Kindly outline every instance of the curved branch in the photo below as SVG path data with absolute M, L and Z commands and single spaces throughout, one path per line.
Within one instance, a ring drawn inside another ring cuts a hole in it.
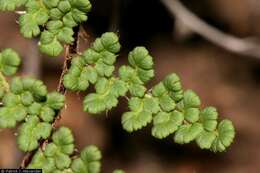
M 252 41 L 236 37 L 223 32 L 212 26 L 211 26 L 202 20 L 188 9 L 178 0 L 161 0 L 162 2 L 174 16 L 185 24 L 189 29 L 222 48 L 235 53 L 260 59 L 260 44 L 257 43 Z

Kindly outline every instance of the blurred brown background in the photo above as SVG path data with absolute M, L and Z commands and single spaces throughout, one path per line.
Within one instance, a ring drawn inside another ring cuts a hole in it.
M 175 72 L 181 76 L 184 87 L 193 89 L 200 95 L 204 106 L 211 105 L 218 107 L 221 117 L 232 119 L 237 130 L 235 142 L 226 153 L 215 154 L 208 151 L 202 151 L 193 144 L 182 146 L 176 145 L 171 138 L 161 141 L 150 136 L 150 127 L 130 135 L 121 128 L 120 119 L 122 113 L 128 109 L 123 99 L 118 108 L 106 115 L 92 117 L 83 112 L 81 105 L 84 94 L 67 93 L 67 108 L 62 112 L 63 118 L 59 125 L 65 125 L 72 128 L 75 135 L 77 145 L 79 149 L 89 144 L 94 144 L 100 147 L 104 155 L 103 164 L 103 173 L 111 172 L 115 168 L 125 169 L 127 173 L 256 173 L 260 173 L 260 140 L 259 136 L 260 130 L 259 122 L 260 118 L 260 59 L 235 54 L 218 47 L 192 32 L 184 36 L 175 28 L 180 28 L 174 17 L 159 0 L 94 0 L 93 5 L 93 10 L 88 21 L 84 26 L 92 40 L 103 32 L 108 31 L 119 32 L 124 49 L 118 59 L 118 64 L 127 63 L 127 58 L 125 53 L 135 46 L 143 45 L 150 49 L 155 60 L 156 78 L 152 81 L 151 85 L 163 79 L 168 73 Z M 260 34 L 260 0 L 187 0 L 182 2 L 193 12 L 209 24 L 222 31 L 238 37 L 251 38 L 257 39 Z M 45 57 L 37 51 L 36 41 L 24 39 L 19 33 L 19 28 L 16 23 L 17 15 L 10 13 L 0 13 L 0 49 L 11 47 L 18 51 L 24 60 L 21 74 L 29 74 L 37 76 L 44 80 L 51 90 L 55 90 L 62 67 L 62 58 L 49 58 Z M 15 130 L 1 130 L 0 135 L 0 168 L 13 168 L 18 166 L 23 155 L 17 148 L 15 138 Z M 81 48 L 87 47 L 89 43 L 81 40 Z

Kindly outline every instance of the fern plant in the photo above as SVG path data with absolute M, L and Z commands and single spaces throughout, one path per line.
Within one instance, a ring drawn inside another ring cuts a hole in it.
M 64 127 L 60 127 L 52 136 L 52 142 L 47 144 L 44 151 L 40 149 L 37 151 L 28 167 L 28 168 L 32 169 L 38 169 L 36 168 L 42 169 L 46 173 L 97 173 L 101 171 L 101 162 L 100 162 L 102 155 L 99 149 L 95 146 L 91 145 L 84 148 L 78 156 L 74 154 L 75 149 L 74 148 L 74 139 L 72 133 L 69 128 Z M 124 173 L 120 170 L 116 170 L 112 173 Z
M 215 152 L 222 152 L 232 143 L 235 133 L 233 125 L 231 121 L 225 120 L 218 122 L 218 114 L 216 108 L 210 107 L 200 110 L 201 100 L 193 90 L 183 90 L 180 80 L 177 74 L 173 73 L 165 77 L 165 79 L 150 89 L 145 88 L 145 84 L 154 77 L 153 59 L 146 48 L 142 47 L 137 47 L 129 53 L 128 60 L 130 65 L 124 65 L 119 68 L 118 76 L 114 73 L 116 58 L 120 50 L 120 45 L 118 37 L 115 33 L 105 33 L 99 38 L 97 38 L 90 48 L 86 50 L 83 54 L 73 58 L 72 64 L 64 78 L 65 87 L 73 91 L 86 91 L 90 84 L 94 84 L 95 92 L 87 95 L 83 101 L 84 111 L 92 114 L 96 114 L 110 110 L 118 105 L 118 99 L 121 95 L 127 97 L 130 111 L 126 112 L 122 115 L 122 125 L 124 129 L 130 133 L 141 129 L 151 123 L 152 125 L 152 134 L 155 138 L 162 139 L 172 135 L 176 143 L 183 144 L 195 141 L 201 149 L 209 149 Z
M 30 163 L 26 168 L 42 169 L 46 173 L 60 173 L 64 172 L 69 173 L 98 173 L 101 169 L 101 153 L 96 146 L 89 146 L 84 149 L 78 157 L 75 153 L 74 140 L 71 130 L 65 127 L 61 127 L 52 134 L 53 129 L 52 124 L 57 112 L 64 106 L 65 98 L 62 94 L 55 92 L 48 93 L 47 88 L 42 81 L 27 77 L 24 78 L 18 77 L 13 78 L 10 84 L 5 77 L 5 75 L 14 75 L 16 72 L 21 61 L 17 53 L 11 49 L 7 49 L 0 53 L 0 66 L 1 88 L 0 87 L 2 105 L 0 108 L 0 129 L 13 128 L 19 125 L 17 138 L 18 148 L 22 151 L 27 152 L 32 151 L 36 151 Z M 43 150 L 40 145 L 40 141 L 45 139 L 50 140 Z M 118 172 L 119 170 L 114 171 Z
M 9 75 L 13 75 L 16 71 L 17 67 L 20 63 L 20 59 L 18 55 L 14 51 L 10 49 L 6 49 L 0 54 L 1 64 L 1 76 L 2 80 L 1 91 L 1 98 L 2 106 L 0 109 L 0 128 L 13 128 L 19 125 L 20 127 L 18 131 L 18 138 L 17 142 L 20 149 L 25 152 L 35 150 L 38 146 L 38 140 L 43 139 L 47 139 L 51 135 L 51 131 L 52 127 L 51 124 L 57 111 L 59 111 L 64 105 L 64 96 L 56 92 L 48 93 L 47 88 L 42 81 L 27 77 L 24 78 L 18 77 L 13 78 L 9 85 L 9 83 L 3 74 Z
M 178 75 L 174 73 L 168 75 L 156 85 L 149 89 L 145 86 L 155 75 L 153 58 L 145 47 L 136 47 L 129 53 L 128 58 L 129 65 L 123 65 L 116 71 L 115 64 L 121 48 L 117 34 L 108 32 L 95 40 L 90 47 L 82 53 L 78 52 L 73 53 L 67 52 L 61 77 L 60 87 L 76 92 L 86 92 L 91 85 L 95 87 L 95 92 L 86 94 L 83 103 L 84 111 L 93 115 L 99 114 L 105 111 L 108 112 L 119 104 L 119 97 L 127 98 L 129 110 L 122 114 L 122 126 L 127 132 L 132 133 L 150 125 L 152 136 L 158 139 L 164 139 L 171 136 L 176 143 L 183 144 L 195 141 L 201 149 L 208 149 L 214 152 L 224 152 L 231 144 L 235 136 L 235 130 L 230 120 L 218 121 L 218 113 L 215 107 L 208 107 L 201 109 L 201 102 L 199 97 L 193 90 L 184 90 Z M 12 77 L 16 73 L 21 61 L 19 55 L 11 49 L 5 49 L 0 54 L 0 129 L 18 128 L 17 144 L 19 149 L 27 153 L 20 168 L 40 168 L 46 173 L 99 173 L 101 169 L 101 153 L 97 147 L 93 145 L 85 147 L 80 154 L 76 151 L 71 130 L 66 127 L 56 128 L 60 110 L 65 106 L 65 94 L 59 90 L 52 92 L 48 92 L 47 88 L 42 81 L 28 77 Z M 87 15 L 91 8 L 89 0 L 0 0 L 0 11 L 13 11 L 19 8 L 25 9 L 19 19 L 20 30 L 23 36 L 27 38 L 40 37 L 39 48 L 43 53 L 52 56 L 58 56 L 63 50 L 63 46 L 75 47 L 77 43 L 77 36 L 79 31 L 73 29 L 88 19 Z M 125 173 L 121 170 L 115 170 L 114 173 Z

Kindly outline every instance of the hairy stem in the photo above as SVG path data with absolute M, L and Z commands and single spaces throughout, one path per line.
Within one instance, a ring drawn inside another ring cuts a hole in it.
M 65 48 L 65 52 L 63 66 L 59 81 L 59 83 L 57 87 L 57 92 L 58 92 L 64 95 L 66 94 L 66 89 L 63 84 L 63 78 L 71 64 L 72 56 L 73 55 L 78 53 L 79 41 L 78 43 L 79 28 L 81 27 L 78 27 L 74 28 L 74 42 L 70 45 L 66 45 Z M 20 168 L 26 168 L 30 163 L 34 155 L 37 151 L 39 148 L 44 149 L 44 148 L 50 139 L 52 135 L 48 138 L 48 139 L 40 141 L 39 147 L 35 150 L 26 154 L 23 158 L 21 164 L 20 163 Z M 56 113 L 56 116 L 52 124 L 53 128 L 53 132 L 56 128 L 56 126 L 61 117 L 60 111 Z M 0 76 L 1 78 L 1 74 Z

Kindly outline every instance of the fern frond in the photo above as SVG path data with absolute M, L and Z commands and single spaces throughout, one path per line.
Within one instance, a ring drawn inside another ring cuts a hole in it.
M 74 149 L 74 140 L 71 130 L 66 127 L 62 127 L 56 130 L 52 136 L 52 142 L 49 142 L 46 147 L 42 149 L 38 149 L 35 155 L 33 156 L 32 161 L 27 168 L 34 169 L 42 169 L 44 173 L 101 173 L 101 161 L 102 155 L 100 151 L 96 146 L 92 145 L 86 147 L 81 151 L 79 155 L 73 155 Z M 125 173 L 121 170 L 116 170 L 115 173 Z
M 149 124 L 152 124 L 152 136 L 161 139 L 173 135 L 175 143 L 184 144 L 196 141 L 200 148 L 205 149 L 210 149 L 214 151 L 224 151 L 232 143 L 235 133 L 233 125 L 230 121 L 225 121 L 218 124 L 218 115 L 217 110 L 213 107 L 207 107 L 201 111 L 201 101 L 198 95 L 192 90 L 183 90 L 180 78 L 177 74 L 173 73 L 168 75 L 160 82 L 151 89 L 146 89 L 145 84 L 154 77 L 153 59 L 146 48 L 142 47 L 136 47 L 129 53 L 128 57 L 129 65 L 124 65 L 118 68 L 118 77 L 113 73 L 115 68 L 114 65 L 120 46 L 117 35 L 112 33 L 105 33 L 99 38 L 97 38 L 90 48 L 85 51 L 82 56 L 75 58 L 67 74 L 65 75 L 64 84 L 66 88 L 75 91 L 86 91 L 90 84 L 95 85 L 95 92 L 87 95 L 84 100 L 83 104 L 85 112 L 96 114 L 109 110 L 118 105 L 118 98 L 121 96 L 131 97 L 128 101 L 128 106 L 130 110 L 122 115 L 122 125 L 124 129 L 130 133 L 141 129 L 145 127 Z
M 18 138 L 17 140 L 19 149 L 26 152 L 31 151 L 35 149 L 39 146 L 39 140 L 46 139 L 51 135 L 52 127 L 51 123 L 52 123 L 55 117 L 57 111 L 61 110 L 64 106 L 65 98 L 64 96 L 56 92 L 48 93 L 47 88 L 42 81 L 38 80 L 28 77 L 14 77 L 10 83 L 6 80 L 3 74 L 8 75 L 12 75 L 16 72 L 18 67 L 20 63 L 20 59 L 16 52 L 10 49 L 5 49 L 0 55 L 0 72 L 1 80 L 0 84 L 1 98 L 2 105 L 0 108 L 0 129 L 13 128 L 19 126 L 18 134 Z
M 5 11 L 13 11 L 20 6 L 24 6 L 25 10 L 25 14 L 22 14 L 19 19 L 20 31 L 22 35 L 26 38 L 31 38 L 35 37 L 40 36 L 39 47 L 42 53 L 44 53 L 50 56 L 58 56 L 63 50 L 63 44 L 71 44 L 74 40 L 73 35 L 74 33 L 73 28 L 77 26 L 81 23 L 87 21 L 88 17 L 87 15 L 90 11 L 92 6 L 89 0 L 30 0 L 0 0 L 0 10 Z

